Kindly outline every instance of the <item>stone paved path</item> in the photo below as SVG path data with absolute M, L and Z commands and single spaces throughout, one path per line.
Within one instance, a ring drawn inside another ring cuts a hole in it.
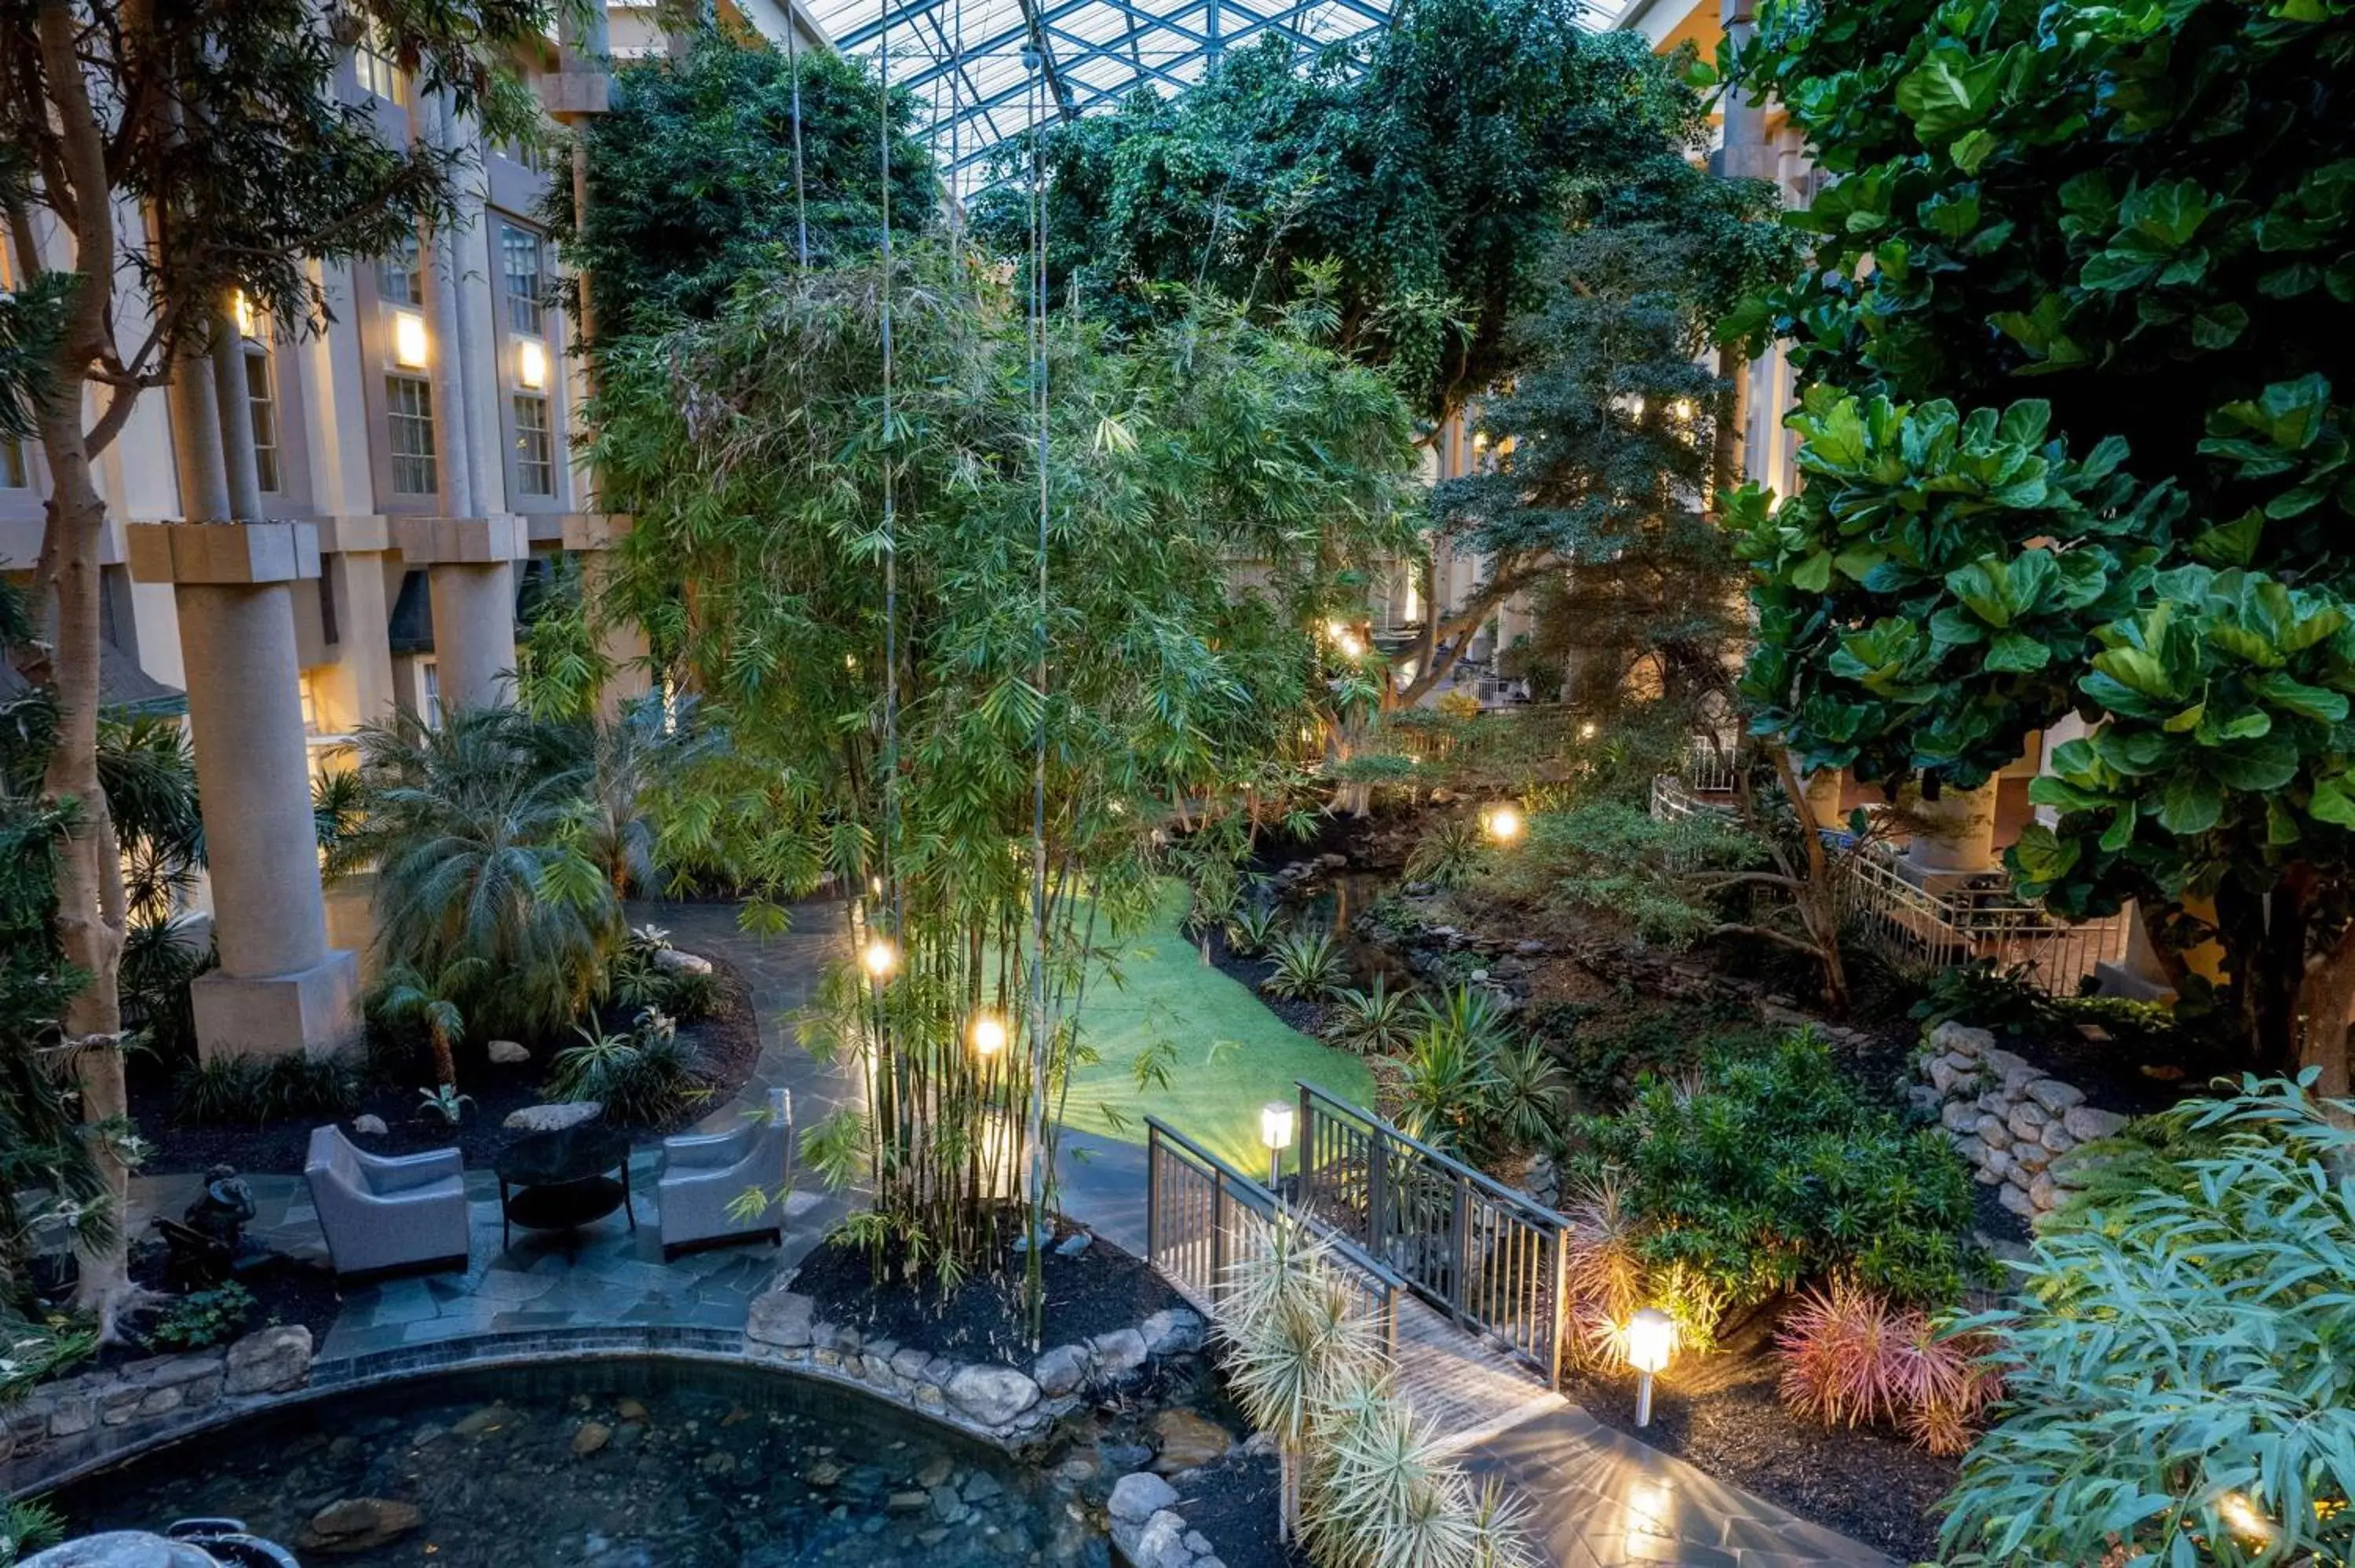
M 1401 1396 L 1444 1432 L 1475 1475 L 1497 1478 L 1526 1501 L 1546 1562 L 1570 1568 L 1688 1563 L 1694 1568 L 1888 1568 L 1888 1559 L 1604 1426 L 1537 1377 L 1416 1300 L 1401 1308 Z M 751 1300 L 783 1264 L 796 1263 L 856 1201 L 805 1179 L 791 1199 L 784 1255 L 764 1245 L 701 1253 L 663 1263 L 651 1202 L 658 1151 L 652 1144 L 633 1155 L 632 1172 L 642 1223 L 634 1234 L 618 1213 L 588 1229 L 574 1246 L 518 1233 L 513 1248 L 502 1245 L 495 1176 L 470 1172 L 474 1245 L 465 1273 L 397 1280 L 352 1289 L 321 1353 L 325 1361 L 474 1335 L 625 1324 L 729 1330 L 741 1327 Z M 794 1039 L 792 1022 L 827 960 L 847 945 L 821 906 L 803 908 L 798 930 L 771 938 L 741 933 L 730 905 L 633 904 L 630 921 L 663 926 L 679 948 L 727 959 L 748 978 L 763 1044 L 756 1072 L 734 1103 L 714 1107 L 701 1126 L 724 1128 L 778 1086 L 792 1091 L 797 1124 L 805 1128 L 858 1095 L 848 1074 L 815 1064 Z M 1116 1245 L 1137 1253 L 1145 1248 L 1145 1154 L 1142 1148 L 1078 1130 L 1065 1132 L 1059 1167 L 1063 1209 Z M 299 1255 L 324 1255 L 316 1222 L 300 1177 L 254 1177 L 261 1238 Z M 135 1183 L 134 1209 L 176 1214 L 195 1191 L 196 1176 L 144 1179 Z

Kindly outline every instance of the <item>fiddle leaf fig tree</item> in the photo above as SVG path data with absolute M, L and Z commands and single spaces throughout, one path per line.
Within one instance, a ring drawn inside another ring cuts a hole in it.
M 2008 859 L 2021 891 L 2073 918 L 2140 903 L 2179 987 L 2198 989 L 2180 957 L 2191 945 L 2219 943 L 2227 1001 L 2262 1065 L 2313 1065 L 2324 1095 L 2347 1092 L 2346 1017 L 2355 1000 L 2355 731 L 2347 725 L 2355 488 L 2345 436 L 2355 356 L 2355 128 L 2329 89 L 2355 64 L 2355 7 L 2338 0 L 2194 0 L 2162 7 L 2117 7 L 2079 0 L 1913 0 L 1843 9 L 1764 0 L 1756 38 L 1724 61 L 1742 91 L 1777 96 L 1833 180 L 1795 224 L 1814 239 L 1813 267 L 1738 313 L 1737 327 L 1787 341 L 1800 379 L 1805 492 L 1782 503 L 1753 488 L 1728 507 L 1753 582 L 1761 638 L 1743 681 L 1762 729 L 1783 735 L 1805 767 L 1845 766 L 1862 780 L 1977 786 L 2073 714 L 2087 733 L 2059 747 L 2030 796 L 2055 821 L 2026 830 Z

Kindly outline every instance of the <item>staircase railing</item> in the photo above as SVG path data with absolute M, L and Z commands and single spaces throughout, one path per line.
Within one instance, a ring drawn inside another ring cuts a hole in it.
M 1265 1249 L 1271 1223 L 1288 1207 L 1272 1190 L 1241 1172 L 1158 1119 L 1147 1116 L 1147 1258 L 1194 1306 L 1209 1314 L 1230 1281 L 1230 1266 Z M 1409 1282 L 1355 1242 L 1311 1215 L 1305 1215 L 1326 1237 L 1360 1298 L 1386 1352 L 1396 1355 L 1399 1302 Z
M 1296 1132 L 1300 1204 L 1334 1231 L 1347 1237 L 1461 1325 L 1490 1335 L 1559 1386 L 1562 1372 L 1570 1225 L 1564 1217 L 1368 1112 L 1302 1082 Z

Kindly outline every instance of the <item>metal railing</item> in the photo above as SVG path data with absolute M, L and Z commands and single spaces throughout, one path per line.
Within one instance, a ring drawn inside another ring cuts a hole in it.
M 1157 1118 L 1147 1116 L 1147 1260 L 1202 1312 L 1211 1314 L 1229 1282 L 1231 1266 L 1266 1248 L 1270 1224 L 1286 1206 L 1272 1190 L 1237 1171 Z M 1386 1352 L 1396 1355 L 1399 1298 L 1408 1281 L 1376 1259 L 1348 1235 L 1317 1223 L 1358 1293 Z
M 1683 769 L 1683 781 L 1694 791 L 1704 794 L 1731 794 L 1735 790 L 1738 746 L 1732 738 L 1707 733 L 1696 733 L 1689 736 L 1687 756 Z
M 1569 1224 L 1562 1216 L 1361 1109 L 1300 1082 L 1296 1146 L 1300 1205 L 1402 1277 L 1416 1293 L 1450 1313 L 1459 1325 L 1487 1332 L 1559 1386 L 1562 1372 Z

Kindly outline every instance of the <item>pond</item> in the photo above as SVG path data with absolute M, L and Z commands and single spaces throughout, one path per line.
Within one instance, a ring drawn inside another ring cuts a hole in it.
M 1108 1563 L 1108 1545 L 1070 1488 L 988 1446 L 837 1385 L 749 1367 L 633 1358 L 461 1372 L 315 1399 L 210 1432 L 74 1482 L 51 1496 L 76 1534 L 111 1529 L 156 1529 L 183 1517 L 228 1515 L 314 1559 L 365 1564 L 432 1563 L 442 1568 L 785 1568 L 785 1564 L 876 1565 L 921 1562 L 930 1568 Z M 309 1534 L 316 1521 L 336 1529 L 338 1540 Z

